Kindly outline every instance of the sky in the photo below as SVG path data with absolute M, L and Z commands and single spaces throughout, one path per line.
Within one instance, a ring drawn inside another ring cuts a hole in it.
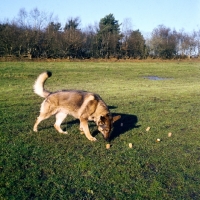
M 93 25 L 109 14 L 113 14 L 116 20 L 118 20 L 119 24 L 126 24 L 133 30 L 139 30 L 142 32 L 147 34 L 152 32 L 159 25 L 163 25 L 172 29 L 176 29 L 178 31 L 183 30 L 188 33 L 190 33 L 194 30 L 200 30 L 200 0 L 0 0 L 1 4 L 0 9 L 0 22 L 3 22 L 8 19 L 10 21 L 18 17 L 20 9 L 24 8 L 28 12 L 36 8 L 40 11 L 45 12 L 49 14 L 53 13 L 53 16 L 57 19 L 56 21 L 61 23 L 63 28 L 69 18 L 79 17 L 81 21 L 81 28 L 85 28 L 89 25 Z

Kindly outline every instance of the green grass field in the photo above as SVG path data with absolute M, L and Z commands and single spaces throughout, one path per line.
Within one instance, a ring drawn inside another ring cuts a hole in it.
M 77 199 L 97 199 L 101 200 L 142 199 L 200 199 L 200 68 L 200 62 L 182 62 L 174 61 L 172 62 L 59 62 L 0 62 L 0 69 L 0 169 L 0 199 Z M 63 89 L 81 89 L 98 93 L 110 107 L 112 113 L 122 115 L 121 120 L 116 123 L 113 131 L 110 149 L 106 149 L 106 142 L 96 128 L 94 123 L 90 123 L 90 129 L 97 139 L 97 142 L 91 142 L 83 135 L 79 134 L 79 122 L 72 117 L 68 117 L 62 125 L 63 130 L 67 128 L 68 136 L 57 133 L 53 126 L 55 117 L 45 120 L 39 125 L 39 133 L 32 132 L 33 125 L 39 113 L 40 105 L 43 99 L 33 93 L 32 87 L 37 75 L 46 70 L 51 70 L 54 74 L 46 83 L 46 88 L 51 91 Z M 160 80 L 149 80 L 148 76 L 156 76 L 166 79 Z M 129 143 L 133 143 L 133 148 L 129 148 Z M 147 127 L 151 127 L 149 131 L 145 131 Z M 157 137 L 162 141 L 156 142 Z M 172 136 L 168 137 L 170 131 Z

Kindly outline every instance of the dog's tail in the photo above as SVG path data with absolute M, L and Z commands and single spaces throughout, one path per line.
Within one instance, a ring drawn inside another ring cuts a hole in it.
M 45 81 L 50 77 L 51 77 L 52 73 L 50 71 L 46 71 L 46 72 L 41 73 L 36 80 L 33 87 L 34 91 L 34 93 L 35 93 L 41 97 L 46 98 L 50 93 L 49 91 L 45 90 L 44 85 Z

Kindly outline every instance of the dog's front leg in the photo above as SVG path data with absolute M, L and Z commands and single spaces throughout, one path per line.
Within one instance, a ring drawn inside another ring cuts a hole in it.
M 98 140 L 94 137 L 92 137 L 92 135 L 90 133 L 88 125 L 88 121 L 86 119 L 80 118 L 80 129 L 84 131 L 86 137 L 91 141 L 95 141 Z
M 56 114 L 56 121 L 54 125 L 55 129 L 60 133 L 67 134 L 69 133 L 67 131 L 63 131 L 60 126 L 64 119 L 66 118 L 67 114 L 65 113 L 60 112 Z

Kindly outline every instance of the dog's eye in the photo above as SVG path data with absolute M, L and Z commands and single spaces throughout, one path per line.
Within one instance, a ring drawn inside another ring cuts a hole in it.
M 108 131 L 109 133 L 109 129 L 104 129 L 103 131 L 107 133 Z
M 102 121 L 100 121 L 99 124 L 101 126 L 106 124 Z

